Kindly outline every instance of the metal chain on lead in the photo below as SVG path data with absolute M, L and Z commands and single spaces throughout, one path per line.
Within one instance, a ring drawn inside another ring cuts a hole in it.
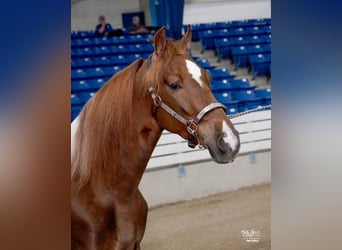
M 249 110 L 235 114 L 227 116 L 229 117 L 229 119 L 233 119 L 247 114 L 261 110 L 269 108 L 271 108 L 271 105 L 265 105 L 267 106 L 263 106 L 253 109 Z

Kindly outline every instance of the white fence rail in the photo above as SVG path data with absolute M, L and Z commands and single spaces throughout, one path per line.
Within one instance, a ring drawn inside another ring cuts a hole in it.
M 163 167 L 181 164 L 190 163 L 196 161 L 207 160 L 211 159 L 208 150 L 197 149 L 192 149 L 187 146 L 187 141 L 175 134 L 165 131 L 158 142 L 156 147 L 147 166 L 147 170 Z M 271 110 L 266 110 L 248 114 L 234 119 L 232 121 L 235 127 L 239 132 L 241 145 L 240 150 L 240 154 L 271 149 Z

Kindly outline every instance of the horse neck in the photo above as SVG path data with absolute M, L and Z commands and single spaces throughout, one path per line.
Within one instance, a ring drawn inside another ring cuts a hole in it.
M 152 100 L 147 91 L 147 87 L 144 81 L 144 75 L 147 70 L 147 63 L 145 62 L 141 67 L 137 74 L 133 90 L 133 107 L 131 117 L 132 115 L 132 128 L 130 129 L 130 133 L 128 137 L 121 146 L 121 150 L 126 150 L 117 161 L 115 166 L 117 175 L 113 181 L 114 185 L 112 188 L 120 189 L 121 187 L 125 189 L 129 192 L 133 189 L 137 188 L 155 146 L 162 133 L 162 130 L 155 119 L 152 114 Z

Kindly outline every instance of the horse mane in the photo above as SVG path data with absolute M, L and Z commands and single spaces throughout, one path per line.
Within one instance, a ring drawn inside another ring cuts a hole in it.
M 134 85 L 136 80 L 136 75 L 144 60 L 142 59 L 136 61 L 112 77 L 85 105 L 79 116 L 79 125 L 75 137 L 75 149 L 72 158 L 71 177 L 74 184 L 79 189 L 91 181 L 99 180 L 105 185 L 110 184 L 115 173 L 116 169 L 115 163 L 122 159 L 123 154 L 127 154 L 124 145 L 130 137 L 132 133 L 133 126 L 132 122 Z M 146 85 L 147 90 L 147 83 L 151 86 L 155 87 L 157 91 L 160 84 L 165 81 L 164 75 L 171 70 L 169 66 L 172 60 L 175 55 L 187 56 L 187 53 L 179 42 L 171 39 L 166 39 L 166 43 L 162 52 L 155 59 L 155 54 L 152 55 L 152 60 L 153 67 L 149 67 L 148 72 L 142 80 Z
M 133 92 L 136 75 L 144 60 L 141 59 L 136 61 L 112 77 L 85 105 L 79 116 L 79 126 L 75 136 L 75 151 L 72 157 L 71 179 L 79 189 L 92 179 L 97 181 L 97 177 L 102 178 L 105 183 L 116 169 L 113 165 L 113 159 L 122 159 L 120 154 L 127 153 L 122 150 L 118 150 L 129 137 L 132 127 Z

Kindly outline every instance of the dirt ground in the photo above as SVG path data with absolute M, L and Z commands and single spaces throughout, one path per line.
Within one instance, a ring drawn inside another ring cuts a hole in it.
M 247 249 L 260 250 L 271 249 L 270 230 L 271 200 L 270 184 L 264 184 L 229 192 L 223 193 L 199 199 L 153 208 L 149 210 L 147 225 L 145 233 L 141 246 L 142 250 L 209 250 L 214 249 L 223 250 L 242 250 Z M 252 230 L 261 232 L 259 242 L 247 242 L 242 235 L 241 230 Z

